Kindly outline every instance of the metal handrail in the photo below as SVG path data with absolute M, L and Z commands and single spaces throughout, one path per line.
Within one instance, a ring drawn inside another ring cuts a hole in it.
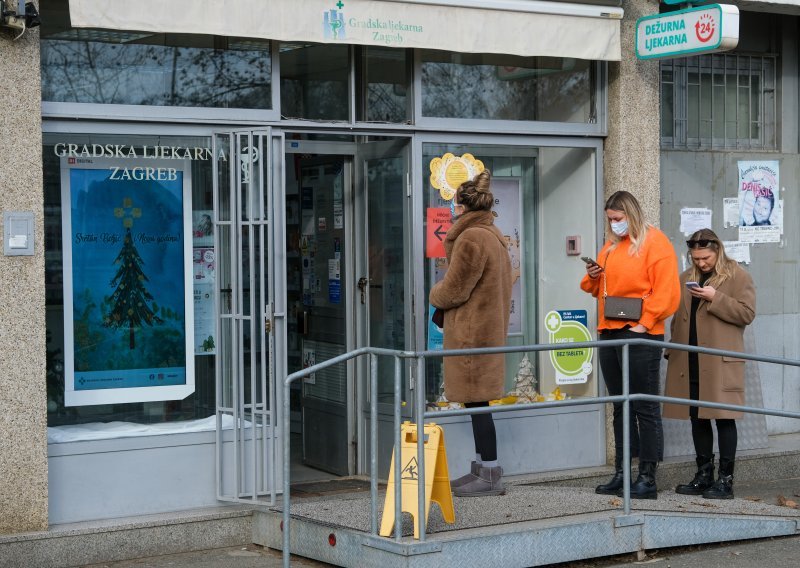
M 508 405 L 501 405 L 425 412 L 425 359 L 435 357 L 551 351 L 564 349 L 566 344 L 545 344 L 449 350 L 403 351 L 369 347 L 360 348 L 290 374 L 284 379 L 282 444 L 283 452 L 283 563 L 286 568 L 290 567 L 290 389 L 293 382 L 327 368 L 369 354 L 370 365 L 370 451 L 371 534 L 377 537 L 377 382 L 378 356 L 394 357 L 394 454 L 396 459 L 394 471 L 395 505 L 394 540 L 400 542 L 402 534 L 401 485 L 401 469 L 398 464 L 401 441 L 401 359 L 415 360 L 417 368 L 417 380 L 414 410 L 417 426 L 417 451 L 418 479 L 425 480 L 424 439 L 424 423 L 427 418 L 506 412 L 521 410 L 615 403 L 623 403 L 623 493 L 624 515 L 630 515 L 630 401 L 642 400 L 737 411 L 800 419 L 800 412 L 795 412 L 643 394 L 629 392 L 629 349 L 631 345 L 648 345 L 661 348 L 712 355 L 734 357 L 745 360 L 800 367 L 800 360 L 751 354 L 741 352 L 679 344 L 642 338 L 622 339 L 569 343 L 569 349 L 622 347 L 622 374 L 623 382 L 621 395 Z M 424 542 L 426 530 L 424 483 L 418 483 L 418 512 L 415 519 L 419 526 L 419 540 Z

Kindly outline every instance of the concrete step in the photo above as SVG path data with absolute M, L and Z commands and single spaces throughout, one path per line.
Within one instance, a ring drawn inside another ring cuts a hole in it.
M 41 568 L 82 566 L 89 564 L 250 544 L 253 540 L 252 533 L 253 507 L 236 505 L 224 506 L 173 513 L 59 525 L 54 525 L 47 531 L 0 536 L 0 568 L 36 567 Z

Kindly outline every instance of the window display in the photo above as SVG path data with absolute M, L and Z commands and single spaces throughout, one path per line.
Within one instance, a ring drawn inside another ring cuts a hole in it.
M 215 255 L 213 230 L 210 139 L 206 138 L 45 134 L 45 236 L 47 287 L 47 333 L 48 422 L 50 426 L 91 423 L 117 423 L 104 429 L 120 431 L 119 423 L 147 424 L 205 418 L 214 415 L 214 299 Z

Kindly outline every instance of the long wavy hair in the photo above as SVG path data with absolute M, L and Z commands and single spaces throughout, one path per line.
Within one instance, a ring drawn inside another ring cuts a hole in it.
M 651 225 L 647 223 L 641 206 L 636 198 L 630 193 L 626 191 L 617 191 L 608 198 L 604 207 L 604 211 L 612 210 L 617 211 L 621 211 L 625 214 L 628 224 L 628 236 L 631 242 L 629 250 L 629 255 L 638 255 L 645 240 L 648 229 Z M 605 222 L 606 233 L 609 239 L 612 243 L 610 250 L 613 250 L 623 238 L 615 234 L 611 228 L 611 223 L 607 216 Z
M 711 275 L 705 284 L 717 288 L 726 280 L 734 278 L 735 273 L 738 263 L 726 255 L 724 245 L 717 235 L 710 229 L 704 228 L 693 233 L 689 239 L 691 241 L 708 241 L 707 246 L 703 247 L 697 245 L 688 249 L 687 256 L 691 269 L 689 280 L 699 282 L 702 276 L 702 272 L 697 267 L 692 259 L 691 252 L 694 250 L 700 250 L 707 249 L 717 253 L 717 258 Z

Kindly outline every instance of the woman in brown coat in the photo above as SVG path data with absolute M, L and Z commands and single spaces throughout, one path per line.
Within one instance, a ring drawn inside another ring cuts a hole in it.
M 724 246 L 715 233 L 707 228 L 694 233 L 687 242 L 692 266 L 681 275 L 683 293 L 681 304 L 672 321 L 671 342 L 734 351 L 744 351 L 743 330 L 755 318 L 755 290 L 751 276 L 725 254 Z M 742 416 L 740 412 L 665 403 L 663 413 L 664 418 L 691 419 L 698 470 L 693 480 L 676 488 L 677 493 L 720 499 L 733 498 L 732 486 L 737 437 L 736 420 Z M 665 396 L 744 406 L 745 360 L 734 357 L 722 357 L 669 349 L 665 354 L 669 361 Z M 718 480 L 714 482 L 714 468 L 712 418 L 716 421 L 720 458 Z
M 490 190 L 490 172 L 485 170 L 472 179 L 461 184 L 453 199 L 456 220 L 447 233 L 444 246 L 449 265 L 445 277 L 430 290 L 429 300 L 431 305 L 444 311 L 444 349 L 458 349 L 505 346 L 509 322 L 512 288 L 511 264 L 504 236 L 494 224 L 494 216 L 491 209 L 495 199 Z M 505 355 L 491 355 L 444 357 L 444 394 L 449 401 L 464 403 L 467 408 L 488 406 L 488 401 L 502 397 L 504 393 L 505 371 Z M 452 482 L 455 495 L 462 496 L 495 495 L 504 493 L 501 468 L 498 464 L 495 428 L 491 414 L 471 415 L 477 460 L 472 462 L 470 474 Z

